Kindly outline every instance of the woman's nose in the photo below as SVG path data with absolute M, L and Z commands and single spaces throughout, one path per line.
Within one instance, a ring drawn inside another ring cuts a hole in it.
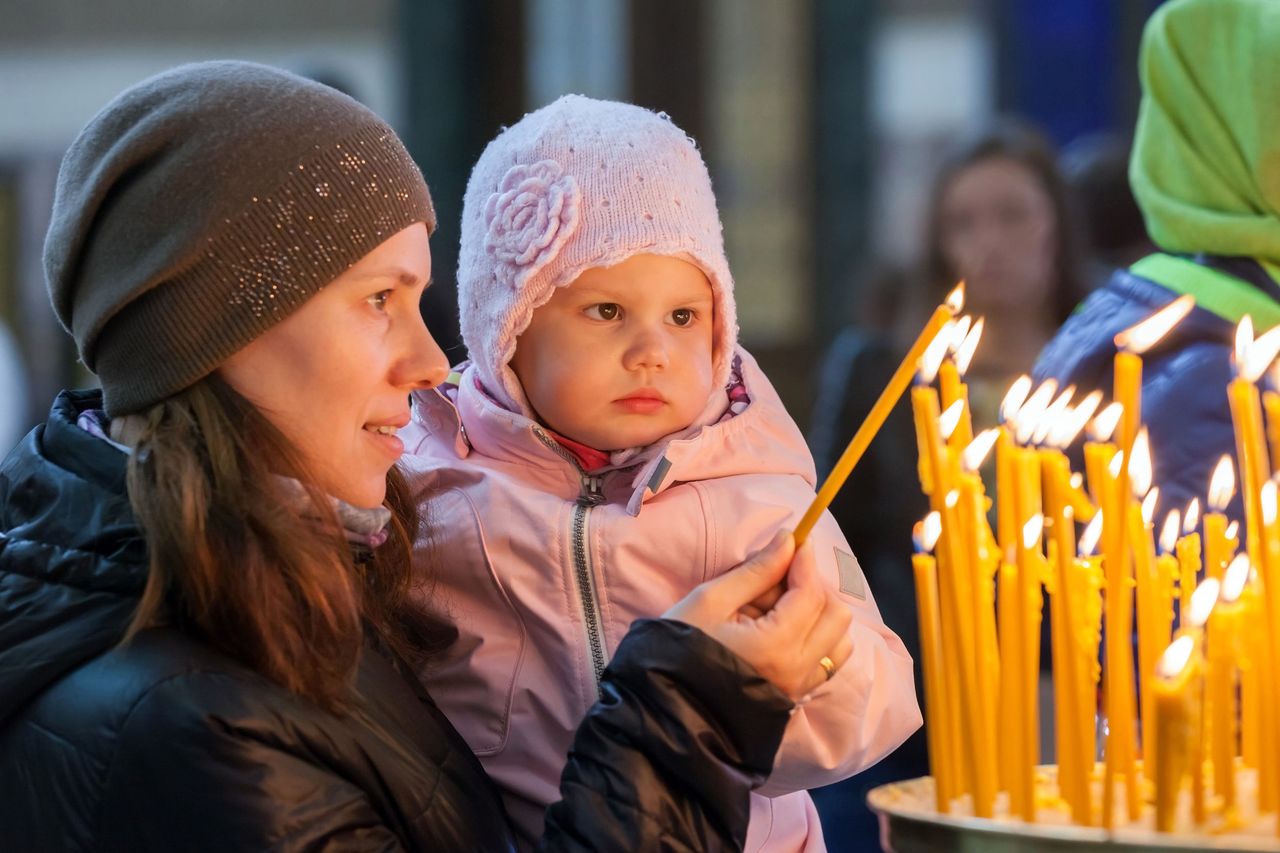
M 442 349 L 437 343 L 423 321 L 418 320 L 416 334 L 410 336 L 406 353 L 402 361 L 398 384 L 404 384 L 412 390 L 425 390 L 435 387 L 445 381 L 449 373 L 450 364 Z

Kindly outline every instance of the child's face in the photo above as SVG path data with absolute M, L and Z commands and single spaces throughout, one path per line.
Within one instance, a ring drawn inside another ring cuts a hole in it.
M 548 427 L 569 439 L 606 451 L 647 445 L 692 423 L 710 399 L 713 371 L 713 295 L 709 280 L 697 266 L 673 257 L 640 254 L 612 267 L 589 269 L 534 312 L 530 325 L 519 338 L 511 364 L 533 409 Z

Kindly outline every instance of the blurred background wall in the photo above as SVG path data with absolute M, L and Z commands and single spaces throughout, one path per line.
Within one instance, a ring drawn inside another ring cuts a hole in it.
M 0 0 L 0 312 L 24 366 L 21 399 L 0 401 L 13 419 L 34 424 L 59 386 L 86 381 L 46 304 L 39 258 L 59 155 L 82 124 L 120 89 L 174 63 L 231 56 L 282 65 L 344 88 L 385 116 L 405 137 L 433 189 L 443 222 L 435 243 L 438 285 L 424 311 L 443 343 L 457 345 L 451 289 L 460 202 L 470 164 L 499 127 L 566 91 L 628 100 L 666 111 L 700 142 L 717 186 L 737 288 L 744 342 L 755 351 L 803 426 L 809 409 L 815 363 L 826 343 L 854 314 L 863 273 L 879 264 L 912 265 L 920 255 L 922 218 L 935 161 L 951 140 L 996 114 L 1014 113 L 1038 123 L 1060 147 L 1096 131 L 1129 132 L 1137 99 L 1135 60 L 1139 29 L 1157 0 L 521 0 L 165 0 Z

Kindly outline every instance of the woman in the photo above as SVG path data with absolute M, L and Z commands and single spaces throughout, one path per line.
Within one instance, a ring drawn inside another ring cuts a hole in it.
M 513 843 L 495 791 L 462 741 L 410 675 L 410 665 L 449 641 L 448 626 L 417 621 L 405 606 L 408 551 L 416 522 L 395 467 L 410 391 L 440 383 L 448 369 L 417 308 L 432 271 L 427 239 L 435 218 L 422 177 L 389 127 L 345 95 L 274 69 L 242 63 L 209 63 L 177 68 L 126 91 L 91 121 L 64 157 L 45 255 L 51 299 L 103 391 L 61 394 L 47 423 L 28 436 L 0 467 L 0 834 L 16 850 L 355 849 L 506 850 Z M 551 849 L 732 848 L 745 836 L 747 791 L 766 778 L 792 703 L 822 682 L 846 623 L 802 553 L 778 597 L 793 548 L 781 535 L 769 548 L 715 584 L 701 587 L 660 619 L 638 622 L 618 649 L 574 744 L 542 845 Z

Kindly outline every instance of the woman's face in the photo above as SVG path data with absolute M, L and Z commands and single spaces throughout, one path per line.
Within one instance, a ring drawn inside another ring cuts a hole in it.
M 983 306 L 1011 309 L 1035 310 L 1046 304 L 1051 296 L 1057 240 L 1053 202 L 1034 173 L 1017 160 L 997 156 L 975 162 L 956 173 L 949 181 L 941 199 L 939 227 L 942 254 L 959 278 L 965 279 L 971 304 L 978 310 Z
M 392 236 L 312 297 L 293 314 L 237 352 L 219 368 L 220 376 L 258 408 L 301 452 L 320 488 L 352 505 L 368 507 L 383 503 L 386 474 L 405 449 L 395 432 L 410 421 L 408 393 L 440 383 L 448 373 L 448 361 L 425 327 L 418 305 L 432 273 L 426 225 L 417 223 Z

